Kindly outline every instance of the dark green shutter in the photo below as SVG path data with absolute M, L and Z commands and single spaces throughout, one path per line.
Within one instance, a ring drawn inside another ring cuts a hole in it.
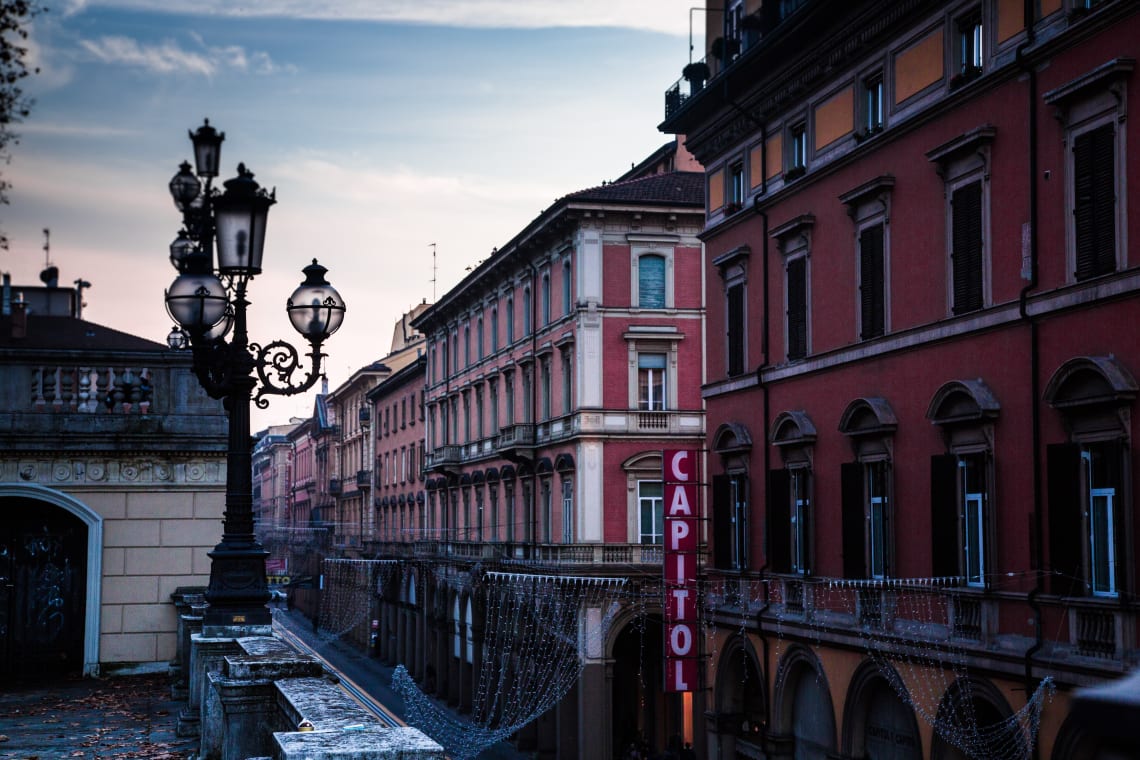
M 787 332 L 788 336 L 787 355 L 789 359 L 803 358 L 807 353 L 807 299 L 806 258 L 802 257 L 789 261 L 787 265 Z
M 884 229 L 881 224 L 862 229 L 859 239 L 860 267 L 861 337 L 865 339 L 881 336 L 885 330 L 885 294 L 884 271 Z
M 744 373 L 744 284 L 736 284 L 729 287 L 726 294 L 727 316 L 727 373 L 730 377 Z
M 936 455 L 931 457 L 931 546 L 932 576 L 937 577 L 956 576 L 960 574 L 959 560 L 961 553 L 959 529 L 960 497 L 958 491 L 958 464 L 955 455 Z
M 1114 272 L 1116 267 L 1115 236 L 1114 135 L 1114 126 L 1109 123 L 1080 135 L 1074 139 L 1074 218 L 1076 265 L 1075 277 L 1080 280 Z
M 845 578 L 867 578 L 865 544 L 865 535 L 866 519 L 864 504 L 864 466 L 859 462 L 841 464 L 842 524 L 842 555 L 843 573 Z
M 953 249 L 952 256 L 953 284 L 953 314 L 960 314 L 980 309 L 983 305 L 983 253 L 982 220 L 982 191 L 981 180 L 957 188 L 951 196 Z
M 1080 484 L 1080 450 L 1076 444 L 1063 443 L 1047 445 L 1049 553 L 1049 569 L 1054 573 L 1051 577 L 1051 592 L 1061 595 L 1083 594 L 1082 545 L 1087 539 L 1082 528 Z
M 666 270 L 664 257 L 655 255 L 643 255 L 638 260 L 639 285 L 638 283 L 639 304 L 640 308 L 664 308 L 666 304 L 665 296 Z
M 712 480 L 713 556 L 713 563 L 716 568 L 727 569 L 731 567 L 731 555 L 730 548 L 732 537 L 732 515 L 733 505 L 731 501 L 730 476 L 722 474 L 714 475 Z
M 791 572 L 791 557 L 789 544 L 791 537 L 790 524 L 790 505 L 791 491 L 789 470 L 782 469 L 771 471 L 769 478 L 769 484 L 766 505 L 766 558 L 771 571 L 781 573 Z

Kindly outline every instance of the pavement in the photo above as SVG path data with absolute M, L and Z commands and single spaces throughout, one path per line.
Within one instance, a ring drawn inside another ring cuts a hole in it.
M 184 760 L 197 755 L 198 737 L 185 738 L 176 736 L 177 716 L 186 703 L 171 698 L 172 677 L 165 673 L 115 676 L 103 678 L 63 678 L 0 684 L 0 760 L 31 760 L 125 758 L 164 760 Z M 311 623 L 298 612 L 273 609 L 275 622 L 311 647 L 339 676 L 348 678 L 398 717 L 404 718 L 404 702 L 391 687 L 393 668 L 340 640 L 313 634 Z M 486 760 L 524 760 L 532 756 L 519 752 L 507 742 L 501 742 L 479 755 Z
M 62 678 L 35 682 L 8 683 L 0 687 L 0 760 L 131 758 L 170 760 L 194 757 L 198 748 L 197 738 L 179 738 L 175 732 L 178 712 L 185 704 L 171 699 L 171 677 L 164 673 L 67 680 Z

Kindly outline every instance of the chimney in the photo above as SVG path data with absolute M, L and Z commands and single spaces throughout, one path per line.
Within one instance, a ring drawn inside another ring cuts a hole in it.
M 22 294 L 17 297 L 16 302 L 12 304 L 11 334 L 11 338 L 15 340 L 19 339 L 23 339 L 27 337 L 27 320 L 26 303 L 22 300 Z

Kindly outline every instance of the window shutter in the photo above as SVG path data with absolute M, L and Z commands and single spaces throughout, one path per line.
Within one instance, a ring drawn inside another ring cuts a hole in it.
M 1054 573 L 1051 580 L 1051 592 L 1061 595 L 1072 595 L 1083 593 L 1082 548 L 1083 536 L 1081 510 L 1080 481 L 1080 451 L 1076 444 L 1065 443 L 1047 445 L 1049 553 L 1050 557 L 1049 567 Z
M 730 377 L 744 373 L 744 287 L 741 283 L 729 287 L 726 294 L 727 348 L 727 356 L 728 362 L 727 373 Z
M 715 567 L 723 569 L 731 569 L 731 551 L 732 529 L 731 520 L 733 507 L 731 500 L 730 479 L 728 475 L 713 475 L 712 483 L 713 553 L 713 562 Z
M 1081 280 L 1113 272 L 1116 268 L 1115 239 L 1114 126 L 1109 123 L 1078 136 L 1074 139 L 1074 230 L 1076 261 L 1076 279 Z
M 803 358 L 807 352 L 807 312 L 806 289 L 806 258 L 801 257 L 789 261 L 787 265 L 787 332 L 788 336 L 787 355 L 789 359 Z
M 957 576 L 960 572 L 959 559 L 961 552 L 959 530 L 959 516 L 958 469 L 957 458 L 953 455 L 936 455 L 931 457 L 931 521 L 932 543 L 931 547 L 932 575 L 936 577 Z
M 750 480 L 742 474 L 735 477 L 738 500 L 740 504 L 739 508 L 735 505 L 737 521 L 736 528 L 739 538 L 741 550 L 738 569 L 745 570 L 750 569 L 751 546 L 750 517 L 749 513 L 751 503 Z
M 845 578 L 867 578 L 865 544 L 866 520 L 864 504 L 864 466 L 858 462 L 841 464 L 842 522 L 842 551 L 843 573 Z
M 1127 589 L 1125 569 L 1126 565 L 1125 559 L 1127 550 L 1125 523 L 1122 507 L 1124 492 L 1123 472 L 1125 449 L 1121 441 L 1103 443 L 1107 467 L 1106 478 L 1116 491 L 1113 501 L 1113 518 L 1114 532 L 1112 539 L 1114 546 L 1115 568 L 1115 587 L 1119 592 Z
M 861 231 L 859 240 L 860 260 L 861 335 L 864 340 L 882 335 L 885 330 L 885 293 L 883 251 L 884 230 L 882 225 L 875 225 Z
M 958 314 L 980 309 L 983 305 L 982 271 L 983 267 L 982 211 L 981 207 L 982 195 L 981 181 L 976 181 L 961 187 L 954 191 L 951 198 L 953 247 L 952 259 L 953 279 L 953 313 Z
M 790 535 L 790 474 L 788 470 L 782 469 L 770 471 L 766 504 L 767 527 L 766 536 L 766 557 L 769 567 L 773 572 L 786 573 L 791 571 L 791 557 L 789 549 Z
M 643 255 L 638 260 L 638 280 L 639 308 L 665 308 L 665 257 L 654 255 Z

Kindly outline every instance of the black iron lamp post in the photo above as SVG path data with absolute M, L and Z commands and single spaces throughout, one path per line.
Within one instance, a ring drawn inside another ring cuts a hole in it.
M 327 270 L 315 260 L 303 269 L 304 280 L 287 301 L 286 310 L 293 327 L 308 341 L 307 368 L 302 369 L 303 357 L 295 347 L 281 340 L 262 346 L 248 341 L 246 292 L 249 281 L 261 271 L 268 209 L 275 203 L 274 195 L 261 188 L 243 164 L 238 165 L 238 176 L 225 182 L 221 194 L 211 184 L 217 175 L 223 135 L 207 122 L 190 136 L 194 146 L 196 169 L 184 161 L 168 188 L 183 217 L 183 228 L 170 247 L 170 260 L 180 273 L 165 294 L 167 309 L 178 324 L 166 339 L 171 349 L 192 348 L 194 373 L 211 398 L 222 399 L 229 419 L 225 512 L 222 541 L 211 552 L 211 574 L 206 596 L 209 606 L 203 623 L 207 626 L 267 626 L 271 621 L 265 567 L 266 552 L 255 536 L 252 509 L 252 441 L 250 435 L 250 402 L 266 409 L 269 396 L 298 394 L 311 388 L 320 376 L 323 342 L 340 327 L 345 311 L 344 301 L 324 277 Z

